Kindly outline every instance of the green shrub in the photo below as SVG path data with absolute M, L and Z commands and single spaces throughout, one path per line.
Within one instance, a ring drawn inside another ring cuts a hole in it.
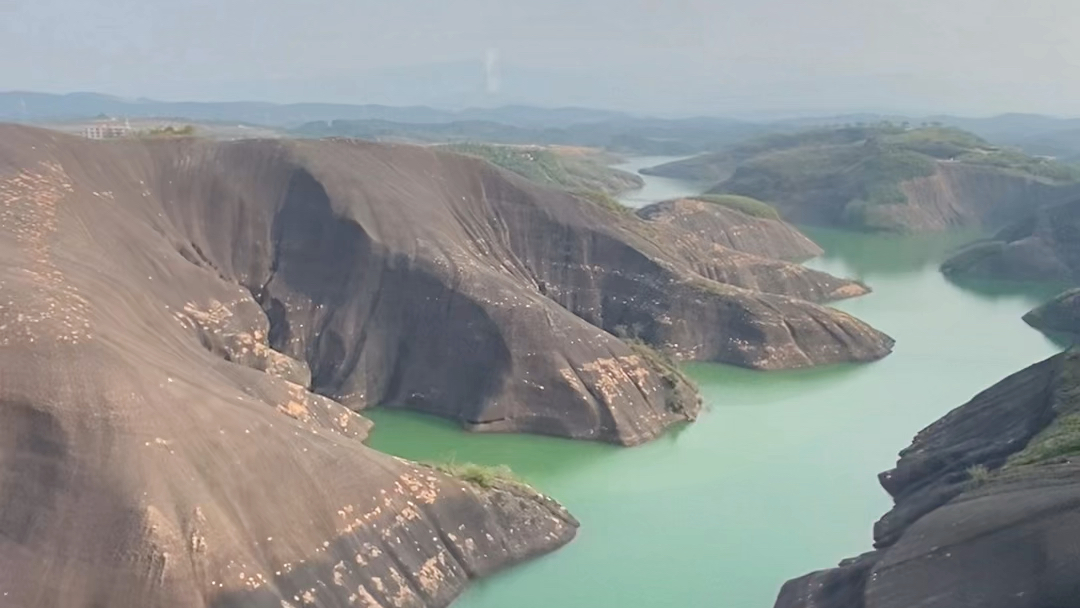
M 744 213 L 753 217 L 777 220 L 781 219 L 779 212 L 772 206 L 760 200 L 751 197 L 729 194 L 731 195 L 698 195 L 691 199 L 718 205 Z
M 180 127 L 176 127 L 170 126 L 154 128 L 140 132 L 139 135 L 145 137 L 187 137 L 194 136 L 196 132 L 196 128 L 192 125 L 187 125 Z
M 473 484 L 487 489 L 506 484 L 523 485 L 522 481 L 517 477 L 507 465 L 488 466 L 471 463 L 432 463 L 425 465 L 465 482 Z
M 610 195 L 605 192 L 596 190 L 580 190 L 573 192 L 578 198 L 613 212 L 624 214 L 632 214 L 633 210 L 620 203 Z
M 968 484 L 973 488 L 979 487 L 990 481 L 994 474 L 984 465 L 980 464 L 978 465 L 974 465 L 968 468 L 967 472 L 969 479 Z
M 676 389 L 683 387 L 697 394 L 698 388 L 694 381 L 680 370 L 677 363 L 671 357 L 636 338 L 623 338 L 625 342 L 635 354 L 648 363 L 653 370 L 660 374 L 669 389 Z M 673 390 L 668 399 L 666 405 L 669 410 L 676 414 L 685 415 L 686 411 L 680 396 Z

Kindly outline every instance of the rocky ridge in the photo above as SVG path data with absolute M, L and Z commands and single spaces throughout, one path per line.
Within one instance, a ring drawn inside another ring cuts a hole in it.
M 879 358 L 892 346 L 888 338 L 845 314 L 781 293 L 765 293 L 710 280 L 691 269 L 666 229 L 527 182 L 474 159 L 420 148 L 341 141 L 245 141 L 225 143 L 186 139 L 93 142 L 26 127 L 0 126 L 0 315 L 0 587 L 11 605 L 36 607 L 149 606 L 445 606 L 474 578 L 567 543 L 578 523 L 552 501 L 518 485 L 479 487 L 363 446 L 370 424 L 358 411 L 373 405 L 396 405 L 441 415 L 480 430 L 525 431 L 632 444 L 648 440 L 673 423 L 694 417 L 698 403 L 694 390 L 646 350 L 609 332 L 632 327 L 632 337 L 690 357 L 771 368 Z M 746 256 L 743 281 L 778 262 Z

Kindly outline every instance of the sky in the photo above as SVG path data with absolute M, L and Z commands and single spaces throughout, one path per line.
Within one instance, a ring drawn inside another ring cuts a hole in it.
M 986 115 L 1004 112 L 1033 112 L 1075 116 L 1080 109 L 1080 2 L 1069 0 L 541 0 L 0 0 L 0 90 L 85 91 L 173 100 L 246 100 L 443 105 L 447 107 L 512 103 L 589 106 L 664 114 L 759 115 L 862 111 Z

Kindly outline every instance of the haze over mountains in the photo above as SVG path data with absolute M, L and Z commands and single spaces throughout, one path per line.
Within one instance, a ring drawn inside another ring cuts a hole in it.
M 200 122 L 244 123 L 289 130 L 290 134 L 309 137 L 341 135 L 373 139 L 397 138 L 425 143 L 463 140 L 508 143 L 554 143 L 619 148 L 651 154 L 688 154 L 719 150 L 745 138 L 773 132 L 794 132 L 816 126 L 888 122 L 913 124 L 936 123 L 964 129 L 998 144 L 1018 147 L 1031 154 L 1052 156 L 1069 161 L 1080 158 L 1080 118 L 1064 118 L 1035 114 L 1007 114 L 985 117 L 910 114 L 838 113 L 754 121 L 720 116 L 660 117 L 587 107 L 549 107 L 518 105 L 453 109 L 421 105 L 401 106 L 318 103 L 279 104 L 257 101 L 190 102 L 161 101 L 143 98 L 131 99 L 95 93 L 56 94 L 21 91 L 0 92 L 0 121 L 34 123 L 91 120 L 99 117 L 126 118 L 168 118 Z

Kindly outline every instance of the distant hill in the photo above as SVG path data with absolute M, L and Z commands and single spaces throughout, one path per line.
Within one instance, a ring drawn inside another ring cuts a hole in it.
M 404 106 L 315 103 L 279 104 L 254 101 L 222 102 L 174 102 L 140 98 L 130 99 L 95 93 L 54 94 L 16 91 L 0 93 L 0 120 L 38 124 L 86 120 L 100 117 L 172 119 L 206 123 L 229 123 L 291 129 L 304 136 L 352 136 L 370 139 L 396 139 L 434 143 L 453 141 L 481 141 L 492 143 L 587 145 L 652 155 L 686 155 L 707 151 L 716 151 L 744 139 L 770 133 L 794 133 L 811 128 L 866 127 L 885 121 L 918 127 L 933 125 L 961 128 L 996 144 L 1014 146 L 1030 154 L 1069 159 L 1080 158 L 1080 120 L 1029 114 L 1009 114 L 985 118 L 947 116 L 910 116 L 861 113 L 762 121 L 750 121 L 711 117 L 668 119 L 635 116 L 622 112 L 582 107 L 537 107 L 517 104 L 450 110 L 421 105 Z M 454 125 L 433 129 L 432 125 Z
M 773 204 L 790 221 L 865 229 L 910 231 L 942 230 L 958 226 L 999 226 L 1029 211 L 1031 206 L 1060 200 L 1078 188 L 1080 167 L 1032 156 L 993 144 L 974 134 L 955 128 L 940 126 L 913 128 L 890 124 L 813 129 L 796 133 L 774 134 L 747 141 L 723 151 L 645 170 L 651 174 L 684 179 L 710 179 L 718 182 L 711 193 L 749 196 Z
M 145 99 L 127 99 L 93 93 L 77 93 L 62 95 L 27 92 L 2 92 L 0 96 L 0 121 L 36 122 L 92 118 L 100 115 L 136 118 L 185 118 L 191 120 L 232 121 L 274 126 L 295 126 L 314 121 L 353 120 L 378 120 L 411 123 L 441 123 L 462 120 L 484 120 L 535 127 L 542 126 L 564 127 L 578 123 L 617 119 L 628 116 L 622 113 L 582 108 L 537 108 L 522 106 L 468 109 L 455 112 L 423 106 L 395 107 L 380 105 L 358 105 L 305 103 L 284 105 L 260 102 L 170 102 Z
M 307 137 L 343 136 L 382 141 L 403 141 L 424 143 L 477 142 L 487 143 L 586 146 L 633 154 L 679 156 L 720 149 L 746 138 L 769 132 L 769 126 L 733 120 L 709 118 L 665 119 L 623 117 L 618 119 L 556 127 L 521 126 L 490 120 L 460 120 L 449 122 L 412 123 L 383 120 L 343 120 L 312 122 L 293 130 L 296 135 Z
M 877 124 L 885 121 L 919 127 L 926 126 L 942 126 L 958 128 L 975 134 L 995 144 L 1017 147 L 1029 154 L 1053 156 L 1063 160 L 1080 159 L 1080 118 L 1061 118 L 1035 114 L 1012 113 L 989 117 L 975 118 L 948 115 L 914 116 L 875 114 L 855 114 L 780 120 L 771 124 L 777 128 L 800 129 L 819 127 L 860 126 Z

